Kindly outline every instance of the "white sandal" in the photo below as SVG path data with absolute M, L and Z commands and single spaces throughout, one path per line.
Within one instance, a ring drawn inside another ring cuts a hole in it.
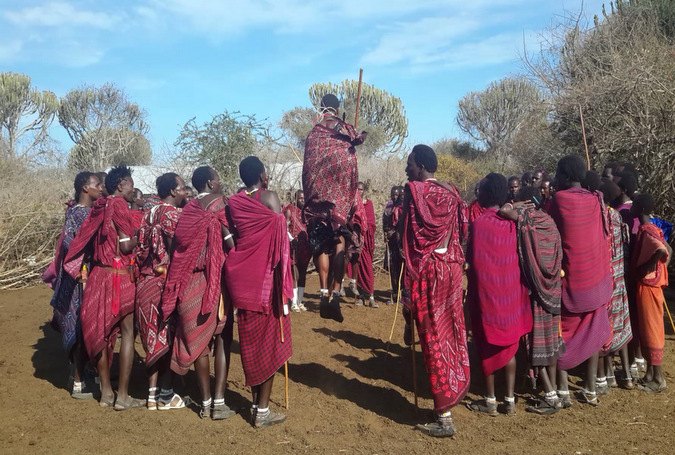
M 157 410 L 164 410 L 181 409 L 186 406 L 185 402 L 179 394 L 174 393 L 174 394 L 170 401 L 166 403 L 160 400 L 157 405 Z

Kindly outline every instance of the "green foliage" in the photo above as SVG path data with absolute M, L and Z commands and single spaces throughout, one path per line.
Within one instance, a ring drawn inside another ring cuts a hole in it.
M 59 112 L 59 121 L 75 144 L 68 159 L 69 166 L 75 170 L 87 169 L 95 171 L 117 164 L 149 164 L 151 157 L 150 145 L 145 137 L 149 129 L 145 121 L 146 113 L 136 104 L 131 102 L 123 91 L 110 82 L 99 87 L 86 86 L 70 91 L 61 101 Z
M 48 129 L 54 119 L 59 107 L 59 101 L 54 93 L 47 91 L 39 91 L 31 86 L 31 78 L 23 74 L 9 72 L 0 74 L 0 140 L 6 135 L 6 152 L 9 158 L 17 158 L 28 161 L 40 152 L 39 147 L 48 137 Z M 23 137 L 28 139 L 20 151 L 19 146 L 18 141 Z
M 485 147 L 485 151 L 497 157 L 502 165 L 506 165 L 509 156 L 513 151 L 511 144 L 514 136 L 529 119 L 539 112 L 542 101 L 542 96 L 536 85 L 523 78 L 505 78 L 497 82 L 493 82 L 483 91 L 471 92 L 459 101 L 457 119 L 458 126 L 472 138 L 480 143 Z
M 363 82 L 359 107 L 358 130 L 364 130 L 368 132 L 368 136 L 360 150 L 362 154 L 367 155 L 384 154 L 388 153 L 395 154 L 400 151 L 408 132 L 408 122 L 405 109 L 400 99 L 385 91 Z M 310 87 L 309 94 L 311 103 L 318 109 L 322 97 L 331 92 L 339 98 L 348 122 L 353 123 L 358 92 L 358 81 L 346 80 L 338 84 L 331 84 L 317 83 Z
M 110 166 L 125 165 L 129 166 L 144 165 L 149 165 L 152 158 L 152 152 L 150 144 L 145 136 L 135 131 L 127 130 L 113 130 L 104 129 L 90 132 L 73 147 L 68 158 L 68 167 L 73 170 L 91 169 L 95 170 L 104 169 Z M 99 153 L 90 153 L 96 149 Z
M 180 148 L 186 160 L 198 165 L 210 165 L 218 172 L 222 182 L 233 190 L 240 184 L 238 168 L 240 161 L 247 156 L 254 155 L 262 148 L 274 141 L 271 137 L 269 128 L 253 115 L 245 115 L 238 112 L 225 112 L 215 116 L 211 120 L 199 126 L 194 117 L 186 123 L 174 145 Z
M 296 107 L 283 113 L 279 126 L 286 134 L 288 141 L 297 149 L 304 150 L 305 142 L 306 138 L 313 126 L 313 120 L 318 115 L 314 109 L 301 107 Z

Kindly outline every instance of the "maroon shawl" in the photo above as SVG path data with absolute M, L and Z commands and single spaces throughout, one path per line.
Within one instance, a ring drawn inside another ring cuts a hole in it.
M 358 266 L 358 277 L 360 286 L 372 295 L 374 291 L 374 282 L 373 261 L 375 245 L 375 240 L 374 236 L 376 228 L 375 214 L 373 205 L 371 201 L 367 200 L 364 206 L 367 230 L 363 233 L 363 245 L 360 256 Z
M 80 230 L 71 243 L 69 251 L 64 260 L 64 269 L 75 279 L 80 272 L 80 266 L 87 247 L 91 241 L 96 235 L 96 241 L 94 245 L 93 257 L 95 262 L 104 266 L 113 267 L 113 261 L 116 256 L 117 244 L 117 228 L 130 238 L 134 236 L 135 231 L 127 201 L 121 197 L 109 196 L 105 198 L 99 198 L 94 204 L 88 217 L 82 225 Z M 131 255 L 120 254 L 121 263 L 122 267 L 126 268 L 130 265 Z
M 521 336 L 532 330 L 532 312 L 528 295 L 520 269 L 517 248 L 517 230 L 514 222 L 501 218 L 495 209 L 487 209 L 485 213 L 472 223 L 467 253 L 470 266 L 468 277 L 468 295 L 474 328 L 478 323 L 487 343 L 498 346 L 509 346 L 518 342 Z
M 241 192 L 231 197 L 229 201 L 230 215 L 238 233 L 235 250 L 231 251 L 225 266 L 225 280 L 228 293 L 235 308 L 269 314 L 271 310 L 272 294 L 275 290 L 275 267 L 280 269 L 283 295 L 289 298 L 293 298 L 293 283 L 290 265 L 290 246 L 287 235 L 285 215 L 276 213 L 257 200 Z
M 441 246 L 446 238 L 450 236 L 448 247 L 448 262 L 464 263 L 464 253 L 462 249 L 461 242 L 465 236 L 465 228 L 467 207 L 456 188 L 451 183 L 445 183 L 452 189 L 449 190 L 434 180 L 429 180 L 424 182 L 411 182 L 405 185 L 411 196 L 408 216 L 405 221 L 403 246 L 404 250 L 406 268 L 413 280 L 417 280 L 421 268 L 430 257 L 435 249 Z
M 302 179 L 303 188 L 306 200 L 305 209 L 305 219 L 314 215 L 328 213 L 340 225 L 346 224 L 350 217 L 350 213 L 358 197 L 357 192 L 358 172 L 355 146 L 362 144 L 365 139 L 366 133 L 357 134 L 354 127 L 339 120 L 338 129 L 331 129 L 318 124 L 313 127 L 306 140 Z
M 518 214 L 518 253 L 521 267 L 529 285 L 534 300 L 549 313 L 559 316 L 561 309 L 562 282 L 560 273 L 562 264 L 562 251 L 560 234 L 553 219 L 547 214 L 540 210 L 531 210 L 519 209 Z
M 562 240 L 563 256 L 562 267 L 565 273 L 562 288 L 562 304 L 569 313 L 583 313 L 595 310 L 609 302 L 613 293 L 611 259 L 609 245 L 610 223 L 601 192 L 592 193 L 582 188 L 571 188 L 556 192 L 549 213 L 556 223 Z
M 173 312 L 178 301 L 182 299 L 196 265 L 201 252 L 206 248 L 206 269 L 207 285 L 202 301 L 201 314 L 207 314 L 212 312 L 220 300 L 222 267 L 226 257 L 222 244 L 222 232 L 221 225 L 230 228 L 223 205 L 227 206 L 227 198 L 223 197 L 212 200 L 206 209 L 202 208 L 197 199 L 190 201 L 183 210 L 177 224 L 174 239 L 174 251 L 168 273 L 161 304 L 163 315 L 165 319 Z

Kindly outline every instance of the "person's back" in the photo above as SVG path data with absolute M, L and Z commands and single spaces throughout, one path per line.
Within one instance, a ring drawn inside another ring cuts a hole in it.
M 568 309 L 576 312 L 593 310 L 610 300 L 612 293 L 612 283 L 609 248 L 606 248 L 609 228 L 602 202 L 598 195 L 582 188 L 570 188 L 556 192 L 550 210 L 551 217 L 555 220 L 560 232 L 564 254 L 563 259 L 563 269 L 565 273 L 563 280 L 563 305 Z
M 246 383 L 252 390 L 251 424 L 257 428 L 264 427 L 283 422 L 287 416 L 269 410 L 269 400 L 276 371 L 292 356 L 291 328 L 287 300 L 293 296 L 293 286 L 290 263 L 290 246 L 287 235 L 286 219 L 282 212 L 280 200 L 276 192 L 267 190 L 267 175 L 261 161 L 257 157 L 251 156 L 242 160 L 239 167 L 241 176 L 246 188 L 230 198 L 230 215 L 237 228 L 237 245 L 225 264 L 224 277 L 230 299 L 237 311 L 237 320 L 241 357 Z

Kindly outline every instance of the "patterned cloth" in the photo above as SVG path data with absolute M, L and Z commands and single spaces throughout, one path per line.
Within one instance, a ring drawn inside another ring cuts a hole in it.
M 647 359 L 650 365 L 658 366 L 662 364 L 665 342 L 664 313 L 664 300 L 663 287 L 668 285 L 668 277 L 667 264 L 668 258 L 667 253 L 656 266 L 656 270 L 638 278 L 637 287 L 637 301 L 638 319 L 640 326 L 640 344 L 643 354 Z M 658 250 L 662 249 L 668 252 L 662 230 L 650 223 L 639 225 L 632 257 L 633 257 L 632 268 L 634 270 L 648 262 Z
M 284 335 L 284 342 L 281 342 L 281 326 L 277 306 L 274 312 L 268 314 L 238 309 L 237 320 L 242 365 L 245 375 L 245 386 L 252 386 L 260 385 L 272 376 L 292 356 L 292 349 L 290 316 L 286 315 L 281 318 Z
M 559 367 L 565 370 L 575 367 L 600 350 L 612 335 L 609 320 L 607 306 L 611 300 L 613 292 L 611 259 L 608 242 L 610 231 L 609 218 L 602 199 L 602 193 L 593 193 L 581 188 L 572 188 L 556 192 L 549 213 L 555 221 L 561 235 L 563 251 L 563 262 L 562 309 L 561 316 L 562 334 L 567 350 L 559 359 Z
M 562 284 L 561 272 L 563 252 L 562 251 L 560 234 L 553 219 L 543 211 L 519 209 L 518 214 L 518 254 L 522 270 L 536 304 L 552 314 L 559 315 L 561 310 Z
M 159 306 L 170 259 L 166 246 L 166 240 L 173 239 L 179 214 L 174 206 L 162 202 L 152 207 L 146 214 L 143 220 L 139 231 L 138 242 L 135 252 L 139 275 L 136 291 L 136 315 L 140 338 L 146 353 L 146 366 L 151 366 L 169 350 L 168 325 L 159 330 Z
M 533 313 L 533 325 L 532 332 L 526 336 L 526 345 L 531 366 L 547 366 L 554 365 L 558 358 L 564 353 L 566 349 L 561 332 L 561 316 L 553 314 L 547 311 L 533 301 L 532 309 Z
M 83 294 L 83 287 L 81 283 L 63 270 L 63 261 L 69 249 L 70 244 L 89 214 L 91 208 L 80 205 L 74 205 L 67 208 L 65 223 L 59 242 L 55 260 L 60 261 L 55 264 L 57 272 L 56 280 L 53 285 L 54 293 L 50 303 L 54 310 L 52 323 L 52 327 L 59 331 L 62 335 L 62 344 L 65 351 L 69 356 L 77 339 L 81 334 L 80 310 Z
M 629 235 L 628 228 L 617 211 L 608 207 L 610 218 L 611 227 L 610 246 L 612 258 L 613 280 L 613 294 L 611 302 L 609 306 L 609 316 L 612 329 L 612 337 L 610 342 L 606 343 L 601 351 L 601 355 L 619 351 L 627 343 L 632 339 L 632 332 L 626 286 L 624 278 L 624 250 L 625 244 L 629 242 Z
M 288 231 L 293 238 L 291 242 L 291 254 L 292 262 L 301 266 L 306 266 L 312 258 L 312 252 L 310 248 L 306 225 L 302 219 L 302 211 L 296 204 L 288 204 L 283 208 L 283 212 L 289 215 L 289 222 Z
M 232 311 L 223 299 L 221 286 L 222 268 L 226 258 L 222 243 L 222 226 L 230 227 L 226 214 L 227 198 L 219 197 L 209 203 L 205 210 L 196 198 L 186 205 L 179 218 L 174 235 L 174 251 L 161 300 L 161 310 L 165 322 L 175 312 L 175 334 L 172 352 L 171 369 L 178 374 L 184 375 L 198 358 L 209 354 L 211 343 L 214 337 L 224 332 L 223 337 L 228 337 L 232 329 Z
M 463 229 L 466 206 L 455 187 L 450 184 L 430 180 L 423 182 L 411 182 L 406 185 L 406 191 L 411 195 L 408 215 L 404 222 L 404 240 L 403 245 L 407 275 L 410 285 L 410 305 L 420 338 L 420 342 L 431 387 L 436 413 L 444 412 L 459 402 L 467 394 L 470 383 L 470 372 L 462 300 L 462 265 L 465 257 L 460 243 L 464 237 Z M 449 238 L 447 251 L 442 253 L 435 251 Z
M 531 331 L 533 326 L 532 311 L 524 278 L 519 265 L 517 246 L 517 230 L 514 222 L 500 217 L 495 208 L 490 208 L 471 224 L 467 253 L 467 260 L 470 266 L 468 275 L 467 304 L 471 312 L 473 335 L 481 361 L 484 375 L 489 375 L 505 366 L 513 357 L 517 351 L 521 337 Z
M 82 225 L 78 234 L 72 241 L 64 262 L 64 269 L 75 279 L 80 272 L 80 264 L 88 246 L 92 241 L 93 249 L 94 267 L 88 279 L 81 307 L 81 318 L 84 342 L 91 360 L 95 361 L 103 349 L 107 349 L 108 361 L 112 363 L 112 357 L 121 319 L 134 311 L 135 286 L 129 271 L 132 255 L 117 254 L 118 230 L 131 239 L 135 233 L 127 201 L 117 195 L 97 199 L 89 215 Z M 113 269 L 128 273 L 113 273 Z
M 365 214 L 357 192 L 358 170 L 355 146 L 362 144 L 366 137 L 366 133 L 357 134 L 353 126 L 336 119 L 337 124 L 334 130 L 318 124 L 313 127 L 306 140 L 302 177 L 303 189 L 306 201 L 302 216 L 306 222 L 310 244 L 316 253 L 330 253 L 333 249 L 336 236 L 343 236 L 350 238 L 354 234 L 355 224 L 361 223 L 358 230 L 363 233 L 365 226 Z M 361 245 L 358 237 L 354 243 Z
M 518 254 L 521 268 L 528 284 L 533 315 L 533 328 L 526 341 L 531 366 L 545 366 L 554 365 L 560 355 L 565 352 L 565 346 L 560 332 L 561 290 L 561 274 L 562 252 L 560 235 L 553 219 L 541 210 L 519 209 L 517 225 L 518 231 Z

